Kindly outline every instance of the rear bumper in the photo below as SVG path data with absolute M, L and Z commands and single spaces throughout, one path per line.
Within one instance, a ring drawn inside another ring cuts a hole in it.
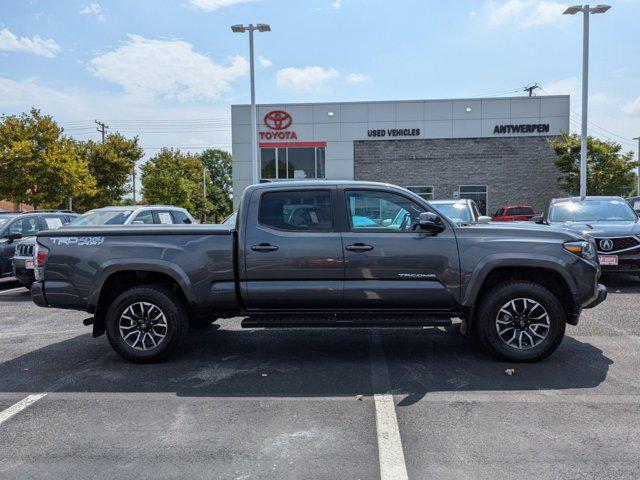
M 583 307 L 586 308 L 592 308 L 600 304 L 601 303 L 606 299 L 607 295 L 607 290 L 605 286 L 601 284 L 597 284 L 597 291 L 596 298 L 590 303 Z
M 44 307 L 48 307 L 43 291 L 43 286 L 42 282 L 35 282 L 32 284 L 31 291 L 32 300 L 37 306 Z

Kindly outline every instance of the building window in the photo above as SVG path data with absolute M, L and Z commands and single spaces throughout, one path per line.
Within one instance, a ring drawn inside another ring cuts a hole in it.
M 325 147 L 314 147 L 308 148 L 291 147 L 287 148 L 261 148 L 261 179 L 302 179 L 325 178 Z
M 411 191 L 417 194 L 426 200 L 434 200 L 434 186 L 407 186 L 406 188 Z
M 474 201 L 477 205 L 482 215 L 486 215 L 488 202 L 488 187 L 485 185 L 464 185 L 459 187 L 459 198 L 464 199 L 470 199 Z

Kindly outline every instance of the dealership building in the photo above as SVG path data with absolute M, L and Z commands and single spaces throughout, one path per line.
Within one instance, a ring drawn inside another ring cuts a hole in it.
M 537 212 L 544 210 L 550 198 L 564 195 L 558 182 L 559 172 L 554 163 L 556 156 L 547 140 L 569 130 L 569 95 L 504 98 L 290 104 L 257 105 L 259 181 L 285 181 L 293 179 L 362 180 L 392 183 L 408 188 L 428 199 L 473 198 L 483 213 L 492 214 L 500 205 L 533 205 Z M 251 109 L 249 105 L 233 105 L 232 110 L 232 140 L 234 203 L 235 208 L 243 190 L 252 183 L 251 150 Z

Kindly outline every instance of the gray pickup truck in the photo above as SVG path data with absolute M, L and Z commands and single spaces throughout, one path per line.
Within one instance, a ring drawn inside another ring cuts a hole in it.
M 254 185 L 243 193 L 235 227 L 196 225 L 63 228 L 38 234 L 32 299 L 39 306 L 82 310 L 94 315 L 84 323 L 93 326 L 94 337 L 105 332 L 116 353 L 134 362 L 155 362 L 176 349 L 189 326 L 203 326 L 223 317 L 243 317 L 242 327 L 292 327 L 349 326 L 386 327 L 451 325 L 451 318 L 462 318 L 461 333 L 477 336 L 488 350 L 511 361 L 534 361 L 546 357 L 560 345 L 567 323 L 577 325 L 582 308 L 591 308 L 606 299 L 606 289 L 598 283 L 600 271 L 593 242 L 569 230 L 533 224 L 485 224 L 457 225 L 416 194 L 392 185 L 357 182 L 303 181 Z

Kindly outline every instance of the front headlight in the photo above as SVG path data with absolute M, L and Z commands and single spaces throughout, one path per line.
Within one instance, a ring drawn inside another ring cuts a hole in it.
M 596 260 L 596 252 L 594 246 L 591 242 L 587 241 L 574 241 L 570 242 L 564 242 L 564 248 L 568 251 L 589 260 Z

